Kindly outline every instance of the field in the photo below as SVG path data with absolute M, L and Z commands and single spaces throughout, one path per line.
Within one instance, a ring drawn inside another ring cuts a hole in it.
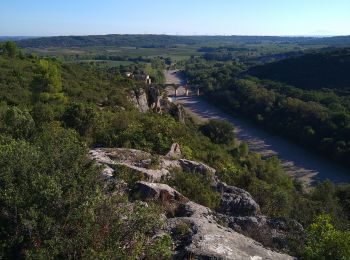
M 269 62 L 304 53 L 310 50 L 323 48 L 328 46 L 318 44 L 308 45 L 292 42 L 272 42 L 232 43 L 218 43 L 212 42 L 197 44 L 175 44 L 170 46 L 156 47 L 122 47 L 106 46 L 68 47 L 62 48 L 58 47 L 36 48 L 24 48 L 25 53 L 34 53 L 39 56 L 54 56 L 67 62 L 84 61 L 88 62 L 93 61 L 100 63 L 103 61 L 108 61 L 108 66 L 116 66 L 129 64 L 136 61 L 139 62 L 157 57 L 169 58 L 174 62 L 185 61 L 192 57 L 196 57 L 204 55 L 209 47 L 213 52 L 226 53 L 230 53 L 235 59 L 244 62 L 249 65 L 259 64 Z

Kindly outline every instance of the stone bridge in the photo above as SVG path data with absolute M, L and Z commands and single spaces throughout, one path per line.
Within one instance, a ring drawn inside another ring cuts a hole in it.
M 176 97 L 179 95 L 183 95 L 187 96 L 192 95 L 195 93 L 195 95 L 199 96 L 201 93 L 201 86 L 199 85 L 188 84 L 184 83 L 186 84 L 153 84 L 151 85 L 156 86 L 162 89 L 172 89 L 174 92 L 174 96 Z M 178 93 L 179 88 L 183 88 L 183 93 Z

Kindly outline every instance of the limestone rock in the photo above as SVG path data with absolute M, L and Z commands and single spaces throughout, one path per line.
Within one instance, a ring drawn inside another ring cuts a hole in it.
M 184 107 L 180 104 L 172 104 L 169 110 L 170 115 L 171 115 L 178 121 L 182 123 L 186 123 L 185 122 L 186 113 Z
M 136 183 L 136 187 L 134 191 L 135 192 L 139 195 L 141 200 L 146 201 L 156 201 L 172 203 L 177 202 L 186 202 L 189 200 L 174 189 L 169 186 L 165 184 L 159 183 L 153 183 L 141 181 Z
M 150 201 L 154 201 L 162 205 L 166 211 L 168 215 L 173 216 L 178 209 L 179 205 L 180 205 L 189 201 L 188 199 L 174 189 L 169 186 L 165 184 L 159 183 L 152 183 L 140 181 L 136 183 L 135 187 L 132 192 L 132 196 L 137 199 L 140 199 L 147 202 Z
M 140 112 L 147 112 L 149 109 L 148 100 L 146 92 L 142 89 L 137 90 L 139 91 L 132 91 L 130 96 L 131 100 L 131 101 L 134 105 L 139 111 Z
M 202 174 L 206 173 L 215 174 L 216 170 L 211 167 L 210 167 L 203 163 L 189 160 L 185 159 L 180 159 L 179 162 L 183 170 L 187 172 L 193 172 Z
M 90 157 L 100 164 L 106 166 L 104 172 L 111 178 L 112 174 L 109 168 L 113 165 L 122 165 L 128 167 L 133 170 L 143 173 L 148 181 L 159 182 L 169 175 L 171 170 L 174 168 L 179 168 L 186 172 L 197 173 L 202 174 L 207 173 L 211 174 L 213 181 L 213 185 L 216 185 L 215 169 L 212 168 L 202 163 L 184 159 L 172 160 L 175 158 L 169 159 L 168 155 L 159 157 L 159 164 L 157 169 L 149 169 L 150 162 L 152 157 L 150 153 L 138 150 L 125 148 L 99 148 L 90 150 Z M 179 156 L 181 152 L 179 146 L 175 150 L 176 144 L 174 144 L 173 151 L 175 156 Z
M 236 187 L 226 185 L 225 183 L 219 182 L 217 185 L 217 189 L 222 193 L 219 208 L 219 212 L 226 215 L 231 216 L 253 216 L 257 214 L 260 210 L 259 206 L 248 192 Z
M 211 210 L 193 202 L 187 202 L 179 207 L 178 212 L 183 214 L 167 220 L 166 229 L 172 236 L 175 241 L 176 248 L 174 259 L 261 259 L 293 259 L 293 257 L 275 252 L 265 248 L 259 243 L 250 238 L 244 236 L 229 228 L 226 228 L 218 224 L 214 219 Z M 186 238 L 177 236 L 175 231 L 177 226 L 182 223 L 186 223 L 191 230 Z
M 130 94 L 130 100 L 139 111 L 140 112 L 146 112 L 151 109 L 155 110 L 156 111 L 161 112 L 162 107 L 161 106 L 161 101 L 162 99 L 160 91 L 158 88 L 150 86 L 151 87 L 144 88 L 140 88 L 136 90 L 133 90 Z
M 292 257 L 264 248 L 264 246 L 282 250 L 288 249 L 286 234 L 291 233 L 291 229 L 299 230 L 299 224 L 291 225 L 282 219 L 273 219 L 258 215 L 259 207 L 249 193 L 243 190 L 218 181 L 214 169 L 202 163 L 184 159 L 171 160 L 166 156 L 159 156 L 159 167 L 155 169 L 148 169 L 153 155 L 142 151 L 123 148 L 101 148 L 91 150 L 90 155 L 98 164 L 106 166 L 101 175 L 110 178 L 119 173 L 115 171 L 114 165 L 122 165 L 142 173 L 146 178 L 148 182 L 138 182 L 132 192 L 133 197 L 147 201 L 154 201 L 163 205 L 167 212 L 166 224 L 164 228 L 165 232 L 171 234 L 176 247 L 174 259 L 186 259 L 190 258 L 201 259 L 293 259 Z M 209 173 L 213 178 L 212 186 L 222 194 L 219 210 L 221 219 L 228 223 L 228 227 L 224 227 L 218 224 L 218 214 L 203 206 L 190 201 L 174 189 L 165 184 L 151 182 L 159 182 L 170 173 L 172 168 L 177 167 L 190 174 L 200 174 Z M 174 231 L 179 223 L 186 223 L 191 230 L 186 237 L 177 237 Z
M 149 108 L 154 109 L 159 112 L 161 111 L 160 99 L 161 101 L 160 93 L 159 89 L 158 89 L 154 87 L 148 87 L 146 90 L 147 94 L 147 98 L 148 106 Z
M 295 245 L 290 243 L 291 240 L 301 241 L 305 240 L 305 234 L 302 226 L 297 221 L 285 218 L 269 218 L 260 214 L 259 216 L 233 217 L 228 217 L 228 225 L 234 230 L 246 236 L 248 236 L 263 244 L 264 246 L 288 252 L 293 249 Z
M 139 150 L 130 149 L 122 148 L 100 148 L 98 149 L 94 149 L 90 151 L 90 155 L 92 159 L 96 160 L 96 162 L 104 166 L 105 168 L 102 173 L 106 172 L 110 172 L 109 168 L 114 165 L 122 165 L 142 174 L 146 180 L 151 181 L 160 181 L 171 172 L 165 168 L 157 169 L 149 169 L 144 167 L 149 164 L 147 160 L 152 156 L 150 154 Z
M 167 153 L 166 157 L 170 158 L 171 159 L 180 159 L 182 157 L 181 148 L 180 150 L 180 145 L 177 143 L 173 143 L 171 147 L 169 152 Z

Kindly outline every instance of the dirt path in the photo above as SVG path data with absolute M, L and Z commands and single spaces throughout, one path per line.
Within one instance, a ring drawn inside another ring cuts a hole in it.
M 185 92 L 184 88 L 180 87 L 177 92 L 179 97 L 174 97 L 174 90 L 170 88 L 167 89 L 169 96 L 176 102 L 183 104 L 187 111 L 200 121 L 216 118 L 227 120 L 235 125 L 236 131 L 236 135 L 238 140 L 247 142 L 251 151 L 257 152 L 265 156 L 277 155 L 281 159 L 283 167 L 287 173 L 300 179 L 308 183 L 319 180 L 329 179 L 336 183 L 345 182 L 350 182 L 350 171 L 332 162 L 327 161 L 323 158 L 313 154 L 298 146 L 288 141 L 277 136 L 272 135 L 260 129 L 246 121 L 231 116 L 223 112 L 212 105 L 206 102 L 195 95 L 185 96 Z M 165 71 L 166 83 L 171 84 L 182 84 L 181 75 L 175 71 Z

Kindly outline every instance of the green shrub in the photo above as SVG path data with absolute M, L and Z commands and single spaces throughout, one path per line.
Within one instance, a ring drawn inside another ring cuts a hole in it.
M 235 137 L 234 128 L 232 124 L 225 120 L 212 119 L 212 120 L 207 121 L 209 122 L 200 127 L 200 130 L 203 134 L 211 139 L 211 141 L 217 144 L 230 144 L 234 141 Z
M 113 167 L 115 171 L 115 173 L 114 174 L 117 179 L 125 181 L 128 185 L 129 188 L 133 188 L 138 181 L 143 181 L 146 179 L 145 178 L 144 174 L 140 172 L 123 165 L 114 165 Z
M 190 234 L 191 233 L 191 229 L 189 225 L 187 223 L 183 222 L 182 222 L 178 224 L 177 224 L 175 228 L 175 234 L 181 236 L 185 236 Z
M 17 107 L 9 107 L 7 110 L 3 120 L 4 120 L 5 125 L 4 130 L 6 132 L 15 138 L 21 138 L 25 139 L 30 138 L 33 134 L 35 130 L 35 123 L 31 115 L 27 109 L 20 109 Z
M 211 177 L 209 173 L 203 174 L 186 172 L 178 171 L 174 171 L 171 178 L 168 180 L 168 184 L 176 189 L 185 196 L 191 200 L 207 207 L 214 209 L 219 205 L 220 199 L 220 194 L 211 187 Z
M 164 260 L 171 259 L 172 251 L 172 241 L 170 236 L 166 234 L 156 238 L 154 242 L 147 248 L 147 254 L 146 259 L 152 260 L 155 259 Z
M 303 259 L 312 259 L 339 260 L 350 259 L 350 232 L 348 231 L 343 232 L 335 229 L 331 222 L 330 216 L 326 215 L 321 215 L 316 218 L 314 223 L 309 226 L 307 230 L 307 240 L 306 245 L 304 249 L 303 255 Z
M 160 219 L 160 209 L 151 203 L 147 208 L 138 203 L 132 204 L 128 203 L 126 198 L 116 194 L 109 196 L 102 191 L 102 184 L 98 181 L 99 170 L 86 156 L 86 147 L 80 142 L 76 131 L 64 129 L 53 123 L 44 127 L 42 133 L 37 133 L 32 143 L 5 138 L 1 138 L 0 147 L 0 230 L 0 259 L 30 258 L 34 259 L 77 258 L 109 259 L 113 258 L 122 259 L 130 258 L 135 259 L 143 255 L 153 233 L 161 224 Z

